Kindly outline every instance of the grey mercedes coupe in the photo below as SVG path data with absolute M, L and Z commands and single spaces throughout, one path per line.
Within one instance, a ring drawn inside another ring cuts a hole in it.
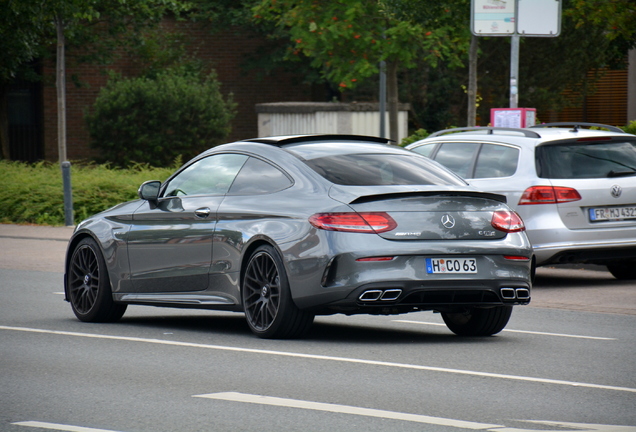
M 214 147 L 189 161 L 165 182 L 149 181 L 140 186 L 138 200 L 121 204 L 79 223 L 69 243 L 65 268 L 65 295 L 78 319 L 89 322 L 112 322 L 121 318 L 129 304 L 222 310 L 244 312 L 251 331 L 262 338 L 291 338 L 305 336 L 317 314 L 400 314 L 424 310 L 440 312 L 450 331 L 462 336 L 484 336 L 498 333 L 506 326 L 514 306 L 530 302 L 533 251 L 520 217 L 506 205 L 504 196 L 478 191 L 440 164 L 388 143 L 386 139 L 348 135 L 303 135 L 252 139 Z

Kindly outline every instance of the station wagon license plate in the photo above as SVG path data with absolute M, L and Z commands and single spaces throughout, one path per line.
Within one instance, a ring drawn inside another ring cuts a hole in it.
M 617 221 L 631 219 L 636 219 L 636 206 L 625 206 L 623 207 L 615 207 L 593 208 L 589 208 L 589 217 L 591 222 L 608 221 Z
M 428 274 L 447 273 L 459 274 L 464 273 L 477 273 L 477 264 L 476 259 L 472 258 L 444 259 L 446 258 L 426 258 L 426 270 Z

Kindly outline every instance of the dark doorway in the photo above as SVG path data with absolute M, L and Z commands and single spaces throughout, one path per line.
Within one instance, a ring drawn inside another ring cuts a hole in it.
M 27 162 L 34 162 L 43 159 L 42 114 L 42 86 L 40 82 L 17 81 L 9 86 L 7 97 L 8 119 L 8 131 L 10 154 L 10 159 Z

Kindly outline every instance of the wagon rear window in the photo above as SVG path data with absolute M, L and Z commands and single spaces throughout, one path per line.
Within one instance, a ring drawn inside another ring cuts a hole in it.
M 536 149 L 537 164 L 539 178 L 572 179 L 603 178 L 636 175 L 636 142 L 628 141 L 626 142 L 601 142 L 577 143 L 541 146 Z

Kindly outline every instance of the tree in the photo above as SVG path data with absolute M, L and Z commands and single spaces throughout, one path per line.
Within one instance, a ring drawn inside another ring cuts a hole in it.
M 412 68 L 422 61 L 434 66 L 442 57 L 457 61 L 457 52 L 463 49 L 458 40 L 452 40 L 454 35 L 451 26 L 430 19 L 424 23 L 414 20 L 409 6 L 417 2 L 390 0 L 386 1 L 372 0 L 301 0 L 297 1 L 273 0 L 261 0 L 253 10 L 257 22 L 269 21 L 275 23 L 277 28 L 287 33 L 291 42 L 285 58 L 292 60 L 302 55 L 311 59 L 311 63 L 328 81 L 336 83 L 342 91 L 354 88 L 363 80 L 378 74 L 378 64 L 384 60 L 387 65 L 387 88 L 389 107 L 391 139 L 397 142 L 398 71 L 400 67 Z
M 206 75 L 185 72 L 179 68 L 164 70 L 154 76 L 122 79 L 113 77 L 100 92 L 91 112 L 85 116 L 93 145 L 101 150 L 101 155 L 108 161 L 120 166 L 127 166 L 133 163 L 143 163 L 164 167 L 171 166 L 179 156 L 188 159 L 215 145 L 221 144 L 230 132 L 230 122 L 234 114 L 235 105 L 230 97 L 226 102 L 221 94 L 220 86 L 214 74 Z
M 112 58 L 115 46 L 135 40 L 124 36 L 139 35 L 142 30 L 155 23 L 168 11 L 179 13 L 186 8 L 180 0 L 137 0 L 133 2 L 122 0 L 50 0 L 37 2 L 16 0 L 4 0 L 0 11 L 0 136 L 3 158 L 9 158 L 9 147 L 7 131 L 6 91 L 9 84 L 18 76 L 24 76 L 26 70 L 25 66 L 37 59 L 50 57 L 50 50 L 56 39 L 61 53 L 68 47 L 72 51 L 77 47 L 82 47 L 82 56 L 74 58 L 79 61 Z M 58 58 L 59 64 L 58 73 L 63 73 L 64 58 Z M 59 74 L 56 80 L 60 85 L 64 85 L 60 78 Z M 63 110 L 58 115 L 64 116 Z

